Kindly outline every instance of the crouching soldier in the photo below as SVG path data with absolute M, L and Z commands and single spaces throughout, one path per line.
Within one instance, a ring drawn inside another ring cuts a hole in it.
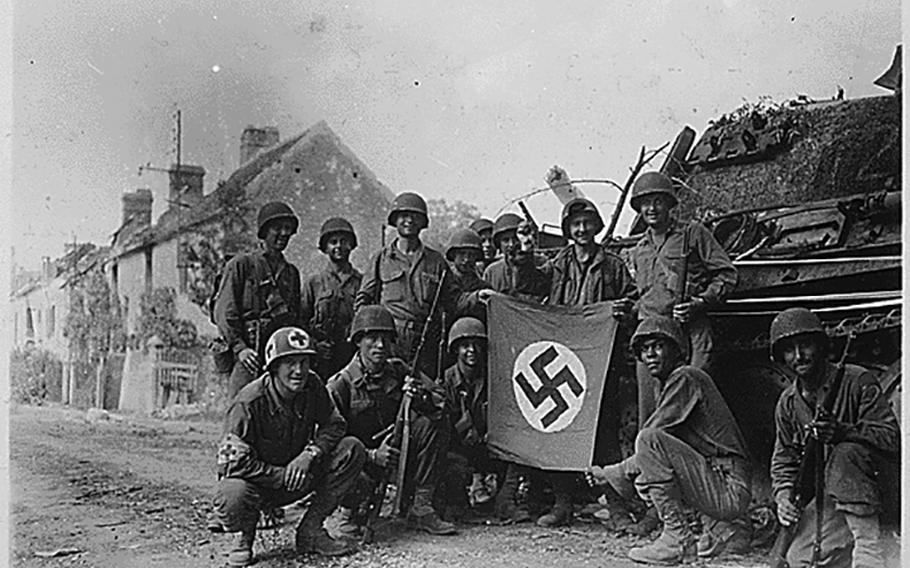
M 352 551 L 351 545 L 331 538 L 322 527 L 323 521 L 334 509 L 339 499 L 355 481 L 365 462 L 366 454 L 362 444 L 355 437 L 344 437 L 346 423 L 334 405 L 321 381 L 310 368 L 316 351 L 310 338 L 302 329 L 287 327 L 278 330 L 270 337 L 265 349 L 267 372 L 242 389 L 227 412 L 224 435 L 218 450 L 219 483 L 213 500 L 221 531 L 239 533 L 229 555 L 229 565 L 244 566 L 252 563 L 252 550 L 260 509 L 285 505 L 314 493 L 312 501 L 296 529 L 296 546 L 298 553 L 313 553 L 332 556 L 345 554 Z
M 775 411 L 776 439 L 771 464 L 772 487 L 780 523 L 785 526 L 796 524 L 795 535 L 785 559 L 791 568 L 811 565 L 816 534 L 816 501 L 811 497 L 800 511 L 795 495 L 802 453 L 811 435 L 827 448 L 824 478 L 825 495 L 819 558 L 814 559 L 819 566 L 851 566 L 850 542 L 852 537 L 852 567 L 884 567 L 880 539 L 880 517 L 890 503 L 895 513 L 899 507 L 900 435 L 897 419 L 876 378 L 866 370 L 854 365 L 833 365 L 826 360 L 830 343 L 818 317 L 805 308 L 791 308 L 779 314 L 771 324 L 770 333 L 772 357 L 794 372 L 796 378 L 781 394 Z M 828 397 L 834 397 L 829 413 L 819 412 Z
M 445 390 L 447 411 L 453 433 L 453 440 L 447 456 L 446 466 L 441 483 L 448 517 L 452 520 L 463 520 L 469 513 L 470 504 L 481 505 L 489 501 L 491 497 L 484 483 L 485 473 L 505 468 L 493 462 L 486 449 L 487 422 L 486 417 L 488 402 L 485 359 L 486 351 L 486 333 L 482 321 L 472 317 L 464 317 L 457 320 L 450 330 L 448 348 L 456 357 L 456 363 L 446 370 L 442 383 Z M 470 497 L 467 491 L 470 483 Z
M 619 463 L 601 468 L 596 466 L 588 473 L 588 482 L 595 486 L 608 484 L 622 496 L 632 497 L 635 490 L 642 499 L 653 504 L 663 525 L 663 531 L 656 541 L 646 546 L 631 549 L 628 556 L 639 563 L 674 564 L 694 559 L 696 548 L 694 536 L 683 511 L 684 506 L 692 507 L 701 514 L 706 531 L 699 540 L 697 548 L 700 556 L 712 556 L 722 551 L 743 552 L 748 548 L 750 527 L 746 515 L 750 499 L 748 460 L 743 437 L 729 409 L 709 375 L 696 367 L 684 365 L 682 351 L 685 339 L 678 323 L 664 316 L 652 316 L 641 322 L 632 339 L 633 350 L 660 385 L 657 407 L 637 435 L 634 455 Z
M 350 363 L 329 380 L 327 387 L 337 407 L 347 421 L 348 432 L 362 441 L 367 448 L 367 463 L 360 483 L 342 499 L 339 531 L 348 536 L 357 536 L 361 520 L 357 513 L 377 482 L 383 478 L 383 469 L 397 467 L 400 451 L 390 445 L 390 436 L 382 436 L 382 432 L 393 427 L 405 390 L 412 395 L 410 423 L 409 455 L 405 456 L 408 481 L 413 480 L 414 496 L 408 515 L 410 525 L 433 534 L 446 535 L 455 533 L 455 526 L 441 520 L 432 506 L 433 495 L 448 444 L 448 437 L 443 414 L 444 395 L 441 388 L 426 377 L 411 378 L 404 361 L 389 357 L 396 337 L 395 320 L 385 307 L 373 305 L 360 308 L 352 321 L 351 340 L 359 348 Z

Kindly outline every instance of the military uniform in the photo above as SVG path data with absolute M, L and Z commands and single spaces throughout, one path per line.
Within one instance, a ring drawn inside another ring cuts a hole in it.
M 382 440 L 373 440 L 374 436 L 394 423 L 403 394 L 402 387 L 408 371 L 404 362 L 398 359 L 389 359 L 379 374 L 371 375 L 366 372 L 358 354 L 353 357 L 349 364 L 329 380 L 327 388 L 336 406 L 347 421 L 347 433 L 358 438 L 369 449 L 378 448 Z M 411 407 L 410 452 L 407 458 L 408 479 L 413 481 L 418 488 L 435 485 L 448 443 L 448 437 L 443 418 L 444 395 L 440 387 L 425 377 L 421 381 L 421 394 L 413 398 Z M 342 507 L 356 509 L 365 496 L 361 486 L 360 491 L 351 491 L 342 501 Z M 368 463 L 365 471 L 374 483 L 380 476 L 380 470 L 374 465 Z
M 260 510 L 272 506 L 282 506 L 297 500 L 314 491 L 318 498 L 330 511 L 356 478 L 364 463 L 365 455 L 362 444 L 355 437 L 345 437 L 345 420 L 335 407 L 320 379 L 311 372 L 304 390 L 290 404 L 283 402 L 276 389 L 275 379 L 267 373 L 242 389 L 227 412 L 223 437 L 218 450 L 218 482 L 214 502 L 217 517 L 226 531 L 240 531 L 255 524 Z M 284 486 L 285 467 L 308 447 L 313 447 L 318 455 L 302 489 L 290 492 Z
M 319 342 L 326 341 L 331 345 L 329 358 L 319 358 L 317 368 L 318 375 L 324 380 L 334 375 L 349 362 L 356 349 L 348 340 L 351 322 L 354 315 L 354 303 L 357 292 L 361 286 L 363 275 L 353 267 L 347 272 L 339 270 L 331 261 L 323 271 L 309 278 L 304 285 L 301 295 L 301 316 L 305 327 Z
M 422 331 L 438 288 L 442 284 L 437 310 L 453 311 L 459 300 L 459 293 L 446 261 L 439 252 L 422 244 L 413 254 L 405 254 L 398 249 L 397 238 L 373 257 L 369 270 L 365 272 L 361 287 L 356 295 L 354 306 L 355 312 L 365 305 L 380 304 L 390 312 L 395 320 L 397 335 L 394 355 L 408 362 L 412 361 L 417 349 Z M 430 377 L 435 378 L 438 350 L 439 320 L 435 320 L 428 332 L 421 359 L 421 370 Z
M 217 327 L 232 351 L 237 355 L 248 347 L 255 350 L 261 362 L 265 343 L 275 329 L 290 325 L 300 325 L 300 275 L 296 267 L 288 262 L 282 254 L 268 255 L 261 251 L 236 256 L 227 263 L 215 304 L 214 317 Z M 232 399 L 241 388 L 255 378 L 242 364 L 236 361 L 231 372 L 227 395 Z
M 694 222 L 684 226 L 672 223 L 661 243 L 649 228 L 631 251 L 638 296 L 637 306 L 639 319 L 660 315 L 671 317 L 674 304 L 678 302 L 677 289 L 684 261 L 687 267 L 685 298 L 700 297 L 710 306 L 721 303 L 735 288 L 738 278 L 736 270 L 727 254 L 704 225 Z M 711 357 L 713 349 L 713 336 L 708 316 L 703 312 L 683 326 L 687 338 L 688 362 L 694 366 L 710 371 Z M 640 423 L 654 410 L 654 396 L 650 375 L 645 367 L 639 363 L 638 372 Z M 688 233 L 688 256 L 683 260 L 684 231 Z
M 898 517 L 900 500 L 900 432 L 897 419 L 876 378 L 864 368 L 847 364 L 831 414 L 835 420 L 848 426 L 844 439 L 829 447 L 825 475 L 826 496 L 822 543 L 821 566 L 851 566 L 850 543 L 852 539 L 849 515 L 861 517 L 882 516 Z M 806 401 L 795 380 L 780 394 L 775 413 L 776 435 L 771 465 L 772 491 L 776 497 L 782 491 L 794 490 L 804 447 L 807 441 L 806 425 L 813 421 L 816 409 Z M 815 537 L 815 502 L 813 499 L 803 510 L 787 559 L 792 568 L 808 565 Z M 824 385 L 817 398 L 824 400 L 833 386 L 836 366 L 826 362 Z M 860 560 L 854 556 L 854 566 Z
M 535 303 L 541 303 L 546 297 L 550 288 L 550 281 L 540 271 L 548 262 L 547 257 L 535 252 L 532 257 L 517 263 L 510 262 L 504 257 L 500 258 L 489 265 L 484 271 L 483 278 L 491 287 L 494 291 Z
M 464 316 L 474 317 L 485 323 L 486 319 L 486 310 L 484 305 L 479 301 L 478 296 L 475 292 L 486 289 L 491 289 L 490 285 L 474 272 L 462 273 L 451 267 L 451 272 L 452 278 L 455 283 L 457 301 L 454 309 L 453 320 Z

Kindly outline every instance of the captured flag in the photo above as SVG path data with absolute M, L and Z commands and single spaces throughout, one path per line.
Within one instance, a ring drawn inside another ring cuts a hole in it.
M 503 295 L 494 295 L 488 305 L 489 339 L 489 387 L 488 444 L 494 455 L 510 461 L 550 470 L 581 470 L 591 465 L 602 395 L 616 333 L 616 322 L 611 313 L 611 303 L 607 302 L 578 307 L 536 305 Z

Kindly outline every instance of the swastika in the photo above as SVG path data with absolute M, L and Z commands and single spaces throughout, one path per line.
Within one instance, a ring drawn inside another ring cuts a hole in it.
M 513 387 L 518 405 L 527 422 L 536 429 L 546 433 L 556 432 L 571 424 L 583 404 L 586 387 L 585 370 L 577 356 L 565 346 L 556 342 L 545 341 L 531 344 L 524 349 L 515 360 L 513 376 Z

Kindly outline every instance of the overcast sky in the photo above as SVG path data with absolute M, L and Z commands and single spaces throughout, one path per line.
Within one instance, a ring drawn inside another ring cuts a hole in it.
M 871 82 L 888 67 L 901 35 L 899 0 L 797 2 L 778 0 L 607 2 L 602 0 L 566 2 L 293 2 L 161 1 L 14 1 L 13 37 L 12 240 L 18 263 L 32 268 L 42 255 L 59 256 L 72 236 L 106 245 L 121 221 L 121 192 L 150 186 L 161 209 L 166 191 L 166 174 L 137 172 L 139 164 L 166 166 L 174 160 L 173 112 L 179 108 L 183 116 L 183 162 L 204 166 L 208 192 L 238 166 L 239 136 L 245 124 L 277 126 L 283 138 L 295 135 L 322 118 L 393 192 L 416 191 L 428 198 L 462 199 L 492 217 L 508 200 L 541 186 L 548 167 L 560 163 L 574 178 L 611 178 L 622 184 L 642 145 L 653 148 L 673 139 L 685 124 L 701 132 L 708 120 L 766 94 L 781 102 L 802 93 L 818 99 L 833 97 L 841 84 L 850 98 L 886 93 Z M 544 193 L 527 202 L 539 221 L 556 222 L 560 205 L 554 196 Z M 581 186 L 610 215 L 617 193 L 605 185 Z

